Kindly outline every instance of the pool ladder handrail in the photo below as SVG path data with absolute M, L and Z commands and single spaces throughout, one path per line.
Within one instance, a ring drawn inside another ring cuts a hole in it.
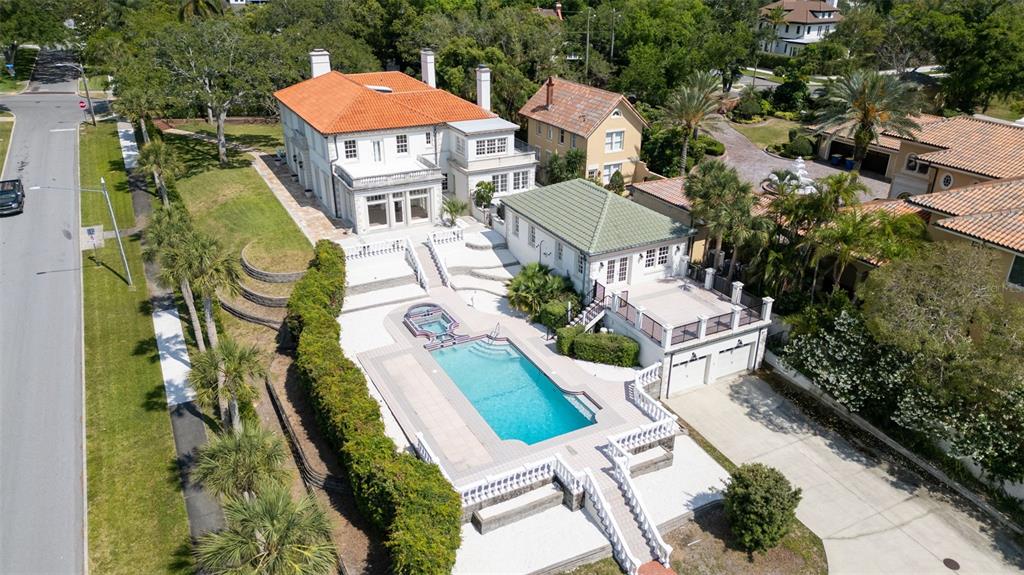
M 489 338 L 493 340 L 498 338 L 500 334 L 500 322 L 495 325 L 495 326 L 488 335 Z

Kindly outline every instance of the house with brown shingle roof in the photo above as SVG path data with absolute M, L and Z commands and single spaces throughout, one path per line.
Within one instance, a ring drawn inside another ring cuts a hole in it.
M 492 182 L 498 197 L 534 188 L 537 154 L 513 136 L 520 126 L 502 119 L 490 111 L 490 70 L 483 66 L 477 68 L 477 103 L 470 102 L 435 87 L 434 54 L 428 50 L 421 52 L 422 81 L 397 71 L 347 74 L 331 70 L 328 52 L 318 49 L 310 54 L 312 78 L 275 92 L 282 121 L 285 143 L 284 158 L 295 179 L 330 217 L 340 219 L 357 234 L 432 224 L 441 219 L 442 197 L 449 195 L 468 201 L 479 182 Z
M 929 232 L 933 240 L 969 241 L 996 250 L 1000 255 L 1000 268 L 1008 288 L 1016 297 L 1024 300 L 1024 176 L 995 180 L 942 192 L 913 196 L 905 201 L 927 212 Z
M 640 158 L 642 131 L 647 124 L 623 95 L 551 76 L 518 112 L 528 120 L 528 143 L 540 150 L 542 168 L 555 153 L 562 157 L 571 149 L 583 150 L 586 155 L 586 174 L 589 179 L 600 177 L 606 185 L 615 171 L 620 172 L 626 183 L 642 180 L 649 173 Z
M 779 0 L 763 6 L 760 10 L 759 29 L 769 28 L 775 25 L 776 39 L 772 42 L 763 41 L 760 48 L 766 52 L 788 56 L 794 56 L 806 45 L 818 42 L 833 31 L 842 17 L 837 6 L 837 0 L 826 1 L 810 0 Z M 772 24 L 771 15 L 775 9 L 781 9 L 783 14 L 782 22 Z

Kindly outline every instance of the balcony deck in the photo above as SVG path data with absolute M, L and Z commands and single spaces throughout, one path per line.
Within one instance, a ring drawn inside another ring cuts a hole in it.
M 364 162 L 348 164 L 334 163 L 333 167 L 334 173 L 351 189 L 366 189 L 396 185 L 419 181 L 427 182 L 440 181 L 442 177 L 440 168 L 425 156 L 389 158 L 387 162 Z
M 660 280 L 629 286 L 628 291 L 628 301 L 664 325 L 680 326 L 697 321 L 699 316 L 713 317 L 732 312 L 732 305 L 728 299 L 721 294 L 704 288 L 692 280 L 684 278 L 668 278 Z

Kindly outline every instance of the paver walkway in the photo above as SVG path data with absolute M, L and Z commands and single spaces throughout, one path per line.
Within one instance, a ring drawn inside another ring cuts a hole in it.
M 205 416 L 194 402 L 195 393 L 186 380 L 190 364 L 182 326 L 172 292 L 159 286 L 157 278 L 159 271 L 156 262 L 146 262 L 144 267 L 146 284 L 153 307 L 152 317 L 165 388 L 165 392 L 189 523 L 191 537 L 196 538 L 208 532 L 224 528 L 223 514 L 218 502 L 210 493 L 191 480 L 190 473 L 197 449 L 207 442 Z M 151 197 L 146 189 L 145 178 L 130 172 L 129 182 L 137 225 L 141 226 L 150 211 Z M 138 149 L 131 123 L 118 122 L 118 132 L 125 164 L 135 165 Z
M 772 171 L 792 168 L 792 160 L 774 157 L 761 150 L 743 135 L 732 127 L 727 120 L 723 118 L 711 124 L 709 131 L 717 139 L 724 143 L 726 147 L 725 162 L 735 168 L 743 179 L 751 183 L 756 190 L 760 189 L 760 184 Z M 868 186 L 871 192 L 861 197 L 862 202 L 888 197 L 890 183 L 872 178 L 860 177 L 861 181 Z M 810 178 L 819 178 L 843 171 L 816 161 L 810 161 L 805 165 Z
M 767 383 L 753 375 L 736 380 L 721 382 L 669 399 L 665 403 L 735 463 L 760 462 L 780 469 L 804 493 L 796 515 L 823 540 L 831 573 L 883 573 L 943 574 L 951 572 L 942 562 L 950 558 L 960 565 L 958 572 L 975 574 L 1022 573 L 1024 556 L 1014 543 L 920 485 L 908 474 L 899 476 L 883 464 L 853 447 L 842 437 L 811 422 L 797 407 L 774 392 Z

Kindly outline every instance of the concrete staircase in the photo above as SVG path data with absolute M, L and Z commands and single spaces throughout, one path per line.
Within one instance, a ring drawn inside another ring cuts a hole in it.
M 611 513 L 622 532 L 625 543 L 632 554 L 643 564 L 656 559 L 648 545 L 646 540 L 630 509 L 618 484 L 609 474 L 602 470 L 594 474 L 603 495 L 611 508 Z
M 595 300 L 583 309 L 568 325 L 571 326 L 583 326 L 584 331 L 588 331 L 606 314 L 606 307 L 600 302 Z
M 422 244 L 415 247 L 415 253 L 422 265 L 427 279 L 427 284 L 430 289 L 438 288 L 443 286 L 440 273 L 428 247 Z

